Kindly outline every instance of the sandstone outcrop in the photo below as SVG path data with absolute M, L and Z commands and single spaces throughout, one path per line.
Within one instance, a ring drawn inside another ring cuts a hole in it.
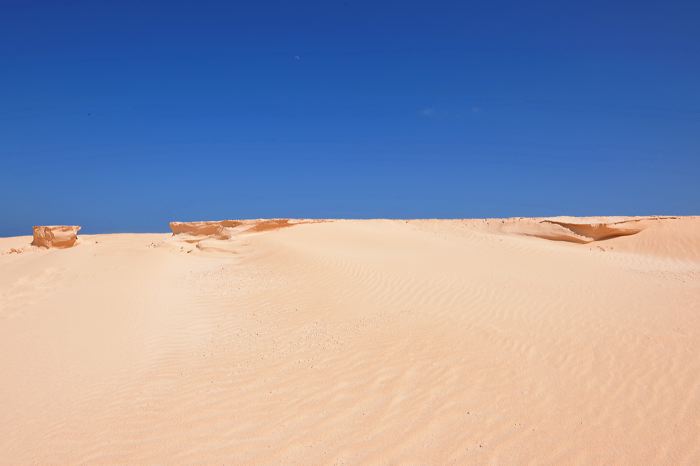
M 33 240 L 32 245 L 47 248 L 68 248 L 74 246 L 77 240 L 77 233 L 81 228 L 80 226 L 58 225 L 54 225 L 50 226 L 33 226 Z
M 235 220 L 223 220 L 221 221 L 206 221 L 184 222 L 170 222 L 170 227 L 173 234 L 186 241 L 192 242 L 196 242 L 206 238 L 223 240 L 230 239 L 233 233 L 232 229 L 240 226 L 244 222 Z
M 574 223 L 549 220 L 544 220 L 540 223 L 550 225 L 553 229 L 549 231 L 543 231 L 539 236 L 543 238 L 548 239 L 582 243 L 586 243 L 614 238 L 622 236 L 627 236 L 639 233 L 643 229 L 634 226 L 630 226 L 628 222 L 621 222 L 603 223 L 594 222 L 588 223 L 584 222 Z
M 279 219 L 260 219 L 256 220 L 232 220 L 210 221 L 178 222 L 170 222 L 170 227 L 174 236 L 181 240 L 192 243 L 197 243 L 205 239 L 227 240 L 232 238 L 236 234 L 244 232 L 262 232 L 291 226 L 306 222 L 301 220 Z

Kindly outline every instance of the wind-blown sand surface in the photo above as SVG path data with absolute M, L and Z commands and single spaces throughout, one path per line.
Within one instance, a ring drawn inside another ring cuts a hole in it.
M 186 241 L 168 234 L 81 235 L 75 248 L 58 250 L 30 247 L 31 237 L 0 238 L 0 461 L 5 464 L 163 463 L 432 464 L 700 464 L 700 217 L 677 218 L 517 219 L 498 220 L 328 221 L 237 230 L 229 239 Z

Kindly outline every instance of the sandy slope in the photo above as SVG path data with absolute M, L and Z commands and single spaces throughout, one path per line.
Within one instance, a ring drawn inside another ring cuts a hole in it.
M 164 234 L 82 235 L 76 248 L 44 251 L 30 246 L 31 237 L 0 238 L 0 400 L 0 461 L 6 464 L 150 463 L 453 464 L 700 464 L 700 218 L 640 219 L 559 219 L 546 223 L 531 219 L 448 221 L 332 221 L 242 233 L 224 241 L 183 242 Z M 590 239 L 623 228 L 627 233 L 604 240 Z

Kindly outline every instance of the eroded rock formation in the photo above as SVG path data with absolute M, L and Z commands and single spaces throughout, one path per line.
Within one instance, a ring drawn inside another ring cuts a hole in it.
M 240 226 L 244 222 L 235 220 L 223 220 L 221 221 L 206 221 L 184 222 L 170 222 L 170 227 L 173 234 L 178 236 L 185 241 L 199 241 L 206 238 L 226 240 L 230 238 L 233 233 L 232 229 Z
M 299 224 L 311 222 L 310 220 L 272 219 L 255 219 L 253 220 L 232 220 L 210 221 L 178 222 L 170 222 L 170 227 L 174 237 L 178 240 L 190 243 L 195 243 L 199 245 L 203 240 L 227 240 L 232 239 L 235 235 L 246 232 L 250 233 L 263 232 L 288 227 Z
M 33 240 L 32 245 L 47 248 L 68 248 L 74 246 L 77 240 L 77 233 L 81 228 L 80 226 L 58 225 L 54 225 L 50 226 L 33 226 Z
M 555 217 L 551 218 L 517 218 L 485 221 L 487 230 L 510 234 L 536 237 L 549 240 L 584 244 L 638 234 L 642 231 L 652 222 L 668 218 L 669 217 L 582 217 L 578 218 L 572 217 Z
M 549 231 L 549 235 L 543 231 L 540 237 L 549 239 L 581 243 L 586 243 L 619 237 L 633 235 L 642 231 L 642 228 L 631 226 L 626 222 L 600 223 L 583 223 L 585 222 L 575 223 L 565 222 L 550 220 L 544 220 L 540 223 L 550 225 L 557 231 Z

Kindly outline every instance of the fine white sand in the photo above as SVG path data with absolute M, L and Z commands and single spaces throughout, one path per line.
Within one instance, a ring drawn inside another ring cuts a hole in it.
M 30 245 L 32 237 L 0 238 L 0 461 L 4 464 L 175 464 L 616 464 L 700 464 L 700 217 L 674 218 L 590 218 L 458 220 L 385 220 L 264 223 L 258 228 L 246 224 L 202 240 L 192 228 L 174 237 L 169 234 L 80 235 L 77 245 L 68 249 L 41 249 Z

